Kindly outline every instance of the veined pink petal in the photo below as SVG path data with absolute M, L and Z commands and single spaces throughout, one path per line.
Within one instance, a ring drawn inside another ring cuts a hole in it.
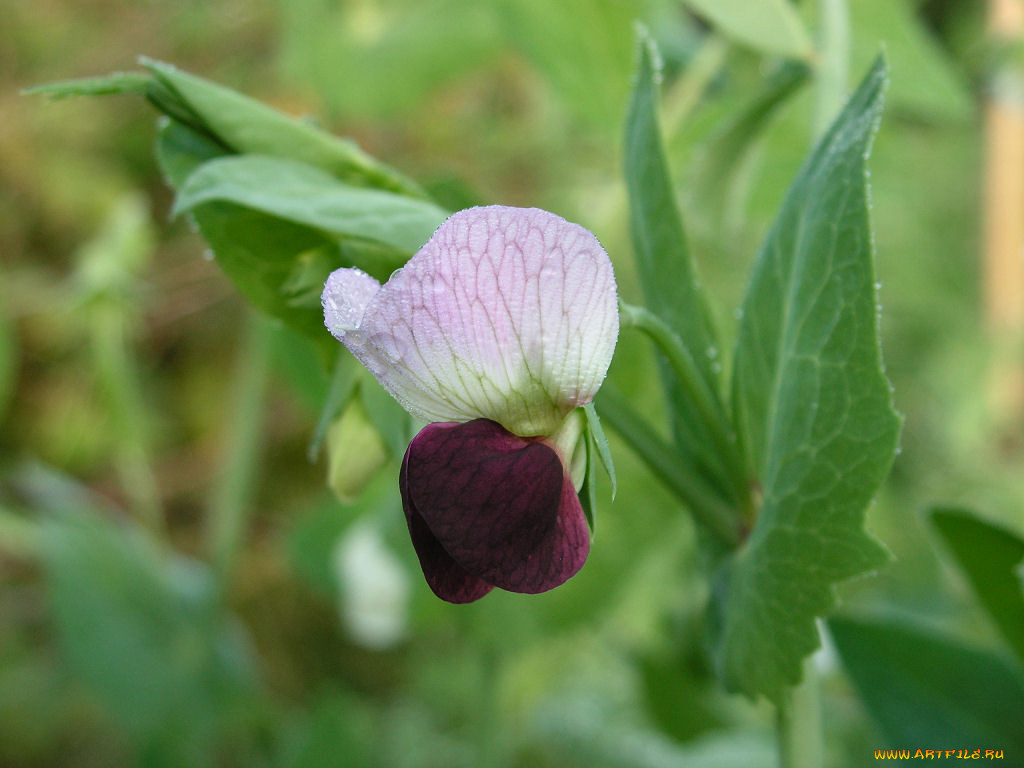
M 450 217 L 416 255 L 371 297 L 368 276 L 352 277 L 353 270 L 341 270 L 328 281 L 323 298 L 328 327 L 411 414 L 429 422 L 492 419 L 518 435 L 551 434 L 569 411 L 590 401 L 605 377 L 618 335 L 617 293 L 610 261 L 593 234 L 543 210 L 493 206 L 465 210 Z M 348 324 L 358 314 L 357 325 Z
M 403 461 L 400 486 L 410 533 L 428 583 L 438 596 L 450 602 L 468 602 L 484 595 L 492 585 L 514 592 L 533 593 L 547 591 L 565 582 L 581 568 L 589 552 L 589 528 L 570 478 L 556 451 L 542 442 L 514 436 L 495 422 L 480 419 L 464 423 L 434 423 L 424 428 L 411 443 Z

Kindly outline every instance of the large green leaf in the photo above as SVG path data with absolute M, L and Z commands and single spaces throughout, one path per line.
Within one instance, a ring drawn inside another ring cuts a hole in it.
M 369 240 L 411 255 L 425 243 L 448 215 L 446 211 L 427 201 L 376 189 L 352 186 L 315 167 L 287 159 L 262 155 L 224 156 L 205 163 L 192 173 L 180 187 L 174 210 L 177 214 L 212 201 L 226 202 L 255 210 L 341 238 L 355 238 Z
M 787 0 L 684 0 L 685 4 L 699 15 L 705 18 L 727 36 L 763 52 L 808 60 L 812 57 L 813 51 L 810 38 L 794 5 Z
M 158 108 L 182 122 L 205 131 L 231 151 L 241 154 L 265 154 L 294 160 L 318 167 L 350 183 L 381 188 L 413 195 L 421 194 L 418 187 L 399 173 L 366 154 L 351 140 L 338 138 L 307 123 L 288 116 L 262 103 L 162 62 L 143 59 L 143 63 L 155 76 L 147 95 Z
M 386 278 L 409 254 L 367 241 L 341 244 L 333 233 L 261 210 L 230 202 L 212 200 L 203 203 L 190 213 L 215 256 L 217 263 L 246 299 L 261 310 L 317 340 L 330 341 L 323 328 L 319 298 L 326 277 L 334 268 L 357 265 L 378 278 Z M 167 182 L 178 189 L 208 165 L 232 160 L 245 163 L 249 158 L 225 156 L 222 148 L 202 133 L 174 119 L 162 126 L 158 135 L 157 157 Z M 262 190 L 252 189 L 251 195 L 258 199 Z M 300 166 L 313 174 L 320 173 L 316 169 Z
M 362 151 L 353 141 L 337 137 L 230 89 L 183 71 L 172 65 L 143 57 L 139 60 L 151 74 L 117 72 L 107 76 L 60 82 L 38 86 L 27 91 L 56 98 L 118 94 L 142 94 L 161 112 L 206 137 L 225 153 L 262 154 L 296 160 L 322 169 L 341 179 L 354 184 L 379 188 L 419 197 L 423 196 L 422 190 L 405 176 Z
M 1024 561 L 1024 539 L 1008 530 L 985 521 L 964 510 L 939 508 L 932 511 L 931 521 L 969 581 L 976 595 L 1020 660 L 1024 663 L 1024 593 L 1018 572 Z
M 736 418 L 763 500 L 749 538 L 724 567 L 716 590 L 715 612 L 717 620 L 716 667 L 729 689 L 779 700 L 784 689 L 800 680 L 802 659 L 819 645 L 815 620 L 834 606 L 833 584 L 879 567 L 887 561 L 886 550 L 863 530 L 864 510 L 889 469 L 896 451 L 900 422 L 892 407 L 890 387 L 882 369 L 864 161 L 881 113 L 886 67 L 879 59 L 797 176 L 758 258 L 744 304 L 735 359 L 734 403 Z
M 864 703 L 880 726 L 888 743 L 894 748 L 959 749 L 1002 749 L 1013 758 L 1024 754 L 1024 680 L 1019 670 L 1002 657 L 967 645 L 930 629 L 903 621 L 888 621 L 834 617 L 828 624 L 835 646 Z
M 139 530 L 117 527 L 100 519 L 96 512 L 71 513 L 64 521 L 49 520 L 43 527 L 43 552 L 56 632 L 69 670 L 92 692 L 122 730 L 144 751 L 158 743 L 184 765 L 207 765 L 209 746 L 237 702 L 255 693 L 254 670 L 247 643 L 229 617 L 220 612 L 208 572 L 198 564 L 169 556 Z
M 658 53 L 646 30 L 639 33 L 639 56 L 634 88 L 625 127 L 625 174 L 629 200 L 631 232 L 640 280 L 650 309 L 677 335 L 690 355 L 704 387 L 714 397 L 719 392 L 718 350 L 704 294 L 693 265 L 667 163 L 658 122 Z M 670 402 L 676 441 L 689 460 L 700 464 L 721 488 L 727 488 L 727 473 L 720 458 L 707 449 L 713 442 L 703 421 L 695 415 L 698 410 L 667 364 L 662 360 L 662 377 Z

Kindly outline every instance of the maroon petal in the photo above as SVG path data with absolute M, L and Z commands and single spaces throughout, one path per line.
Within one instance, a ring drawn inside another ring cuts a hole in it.
M 470 574 L 457 563 L 452 558 L 434 536 L 421 516 L 415 512 L 407 501 L 407 480 L 408 450 L 401 469 L 400 485 L 407 522 L 413 544 L 428 584 L 438 597 L 450 603 L 468 603 L 479 599 L 492 590 L 493 586 Z
M 544 592 L 563 583 L 581 568 L 589 552 L 589 533 L 579 500 L 557 453 L 544 443 L 515 436 L 491 420 L 479 419 L 465 423 L 439 423 L 428 425 L 412 440 L 404 459 L 400 484 L 409 530 L 428 583 L 441 598 L 474 594 L 472 578 L 510 591 L 529 593 Z

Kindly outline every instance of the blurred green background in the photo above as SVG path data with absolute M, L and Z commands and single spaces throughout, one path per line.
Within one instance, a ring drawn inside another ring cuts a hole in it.
M 570 583 L 539 597 L 496 592 L 472 606 L 448 606 L 426 588 L 405 530 L 392 460 L 355 505 L 341 505 L 326 488 L 326 458 L 308 461 L 307 450 L 328 384 L 311 344 L 247 309 L 184 220 L 168 221 L 171 198 L 153 161 L 154 113 L 142 100 L 126 97 L 48 103 L 18 92 L 37 83 L 134 68 L 137 54 L 168 61 L 357 140 L 364 149 L 418 179 L 448 208 L 487 203 L 544 207 L 593 230 L 612 256 L 624 297 L 639 299 L 630 251 L 619 145 L 633 59 L 634 20 L 643 20 L 663 50 L 665 136 L 696 258 L 728 339 L 754 253 L 815 133 L 813 86 L 805 87 L 767 115 L 738 147 L 728 130 L 777 64 L 772 55 L 726 40 L 678 3 L 665 0 L 494 1 L 340 0 L 165 2 L 6 0 L 0 39 L 0 765 L 5 766 L 597 766 L 774 766 L 770 708 L 722 692 L 705 661 L 700 542 L 688 517 L 612 434 L 620 487 L 614 503 L 605 484 L 591 559 Z M 870 163 L 885 359 L 905 423 L 902 453 L 867 522 L 896 557 L 878 576 L 843 587 L 844 610 L 896 613 L 985 648 L 1000 642 L 922 520 L 931 503 L 966 505 L 1019 530 L 1024 524 L 1024 445 L 1019 428 L 986 397 L 997 350 L 985 332 L 980 282 L 983 157 L 982 113 L 994 60 L 985 32 L 985 3 L 964 0 L 850 0 L 850 85 L 884 46 L 893 71 L 888 106 Z M 883 738 L 828 647 L 814 659 L 822 672 L 827 765 L 867 765 Z M 624 333 L 609 376 L 660 424 L 650 351 Z M 816 3 L 798 3 L 809 30 L 816 30 Z

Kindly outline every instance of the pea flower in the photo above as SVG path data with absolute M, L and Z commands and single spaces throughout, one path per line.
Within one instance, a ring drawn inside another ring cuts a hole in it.
M 584 423 L 577 408 L 590 402 L 605 377 L 618 335 L 617 288 L 608 256 L 590 231 L 543 210 L 493 206 L 468 209 L 452 215 L 417 253 L 383 285 L 358 269 L 338 269 L 328 278 L 322 298 L 326 326 L 413 416 L 428 423 L 409 444 L 401 467 L 400 488 L 407 525 L 427 583 L 439 598 L 455 603 L 475 601 L 496 587 L 519 593 L 542 593 L 563 583 L 581 568 L 589 552 L 590 535 L 571 472 L 572 456 Z

